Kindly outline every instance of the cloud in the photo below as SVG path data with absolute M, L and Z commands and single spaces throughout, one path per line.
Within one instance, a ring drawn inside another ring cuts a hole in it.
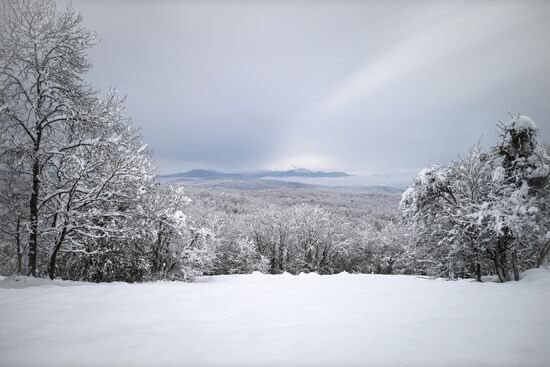
M 485 143 L 495 138 L 494 129 L 498 119 L 506 116 L 507 110 L 525 102 L 526 94 L 531 94 L 534 98 L 522 108 L 535 105 L 537 110 L 546 110 L 542 105 L 543 96 L 548 95 L 548 79 L 544 71 L 550 64 L 550 52 L 543 45 L 542 29 L 546 16 L 530 4 L 512 3 L 482 3 L 476 6 L 470 4 L 460 9 L 432 9 L 432 18 L 438 19 L 428 28 L 412 34 L 369 58 L 366 64 L 327 88 L 325 93 L 294 117 L 293 129 L 283 150 L 295 154 L 326 154 L 327 148 L 338 152 L 333 157 L 345 165 L 358 168 L 364 172 L 375 170 L 391 171 L 451 159 L 476 141 L 484 133 L 488 138 Z M 502 106 L 499 102 L 516 98 L 516 101 L 498 111 L 492 105 Z M 530 86 L 534 75 L 543 78 Z M 479 105 L 482 100 L 488 105 Z
M 462 55 L 473 52 L 482 52 L 481 47 L 494 42 L 514 31 L 521 31 L 521 27 L 528 24 L 535 14 L 528 12 L 522 12 L 523 8 L 517 3 L 504 3 L 497 6 L 493 3 L 482 3 L 474 8 L 463 9 L 457 14 L 452 15 L 447 19 L 441 20 L 432 27 L 418 33 L 414 33 L 404 40 L 388 48 L 368 61 L 367 65 L 349 75 L 331 88 L 329 93 L 316 105 L 317 113 L 335 113 L 339 110 L 364 99 L 389 83 L 397 81 L 408 74 L 424 69 L 443 66 L 447 69 L 452 69 L 454 63 L 459 62 Z M 434 9 L 435 17 L 442 13 L 441 9 Z M 500 23 L 501 19 L 509 19 Z M 521 62 L 529 61 L 522 58 Z M 493 62 L 499 61 L 493 58 Z
M 495 127 L 499 119 L 507 119 L 508 112 L 528 114 L 537 122 L 549 142 L 550 50 L 546 45 L 550 27 L 550 3 L 533 1 L 449 2 L 265 1 L 260 2 L 176 1 L 137 2 L 133 1 L 97 1 L 73 0 L 74 6 L 82 12 L 86 24 L 104 39 L 90 54 L 94 68 L 88 77 L 95 87 L 105 88 L 113 84 L 128 95 L 127 112 L 142 129 L 145 139 L 153 149 L 163 173 L 194 168 L 213 168 L 223 170 L 247 170 L 301 166 L 317 169 L 338 169 L 401 181 L 417 169 L 431 163 L 445 163 L 462 153 L 482 135 L 487 146 L 496 140 Z

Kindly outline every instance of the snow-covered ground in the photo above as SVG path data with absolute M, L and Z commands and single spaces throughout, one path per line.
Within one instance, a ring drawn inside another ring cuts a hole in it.
M 525 272 L 522 281 L 503 284 L 434 280 L 405 276 L 355 275 L 343 274 L 331 276 L 307 275 L 251 275 L 204 277 L 196 283 L 164 282 L 141 284 L 100 284 L 8 278 L 0 282 L 0 366 L 173 366 L 493 366 L 550 366 L 550 269 Z

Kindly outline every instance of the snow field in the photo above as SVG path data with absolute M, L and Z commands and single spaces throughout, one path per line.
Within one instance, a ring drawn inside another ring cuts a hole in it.
M 96 284 L 23 278 L 0 280 L 0 366 L 336 366 L 547 366 L 550 361 L 550 269 L 526 271 L 521 281 L 504 284 L 435 280 L 395 275 L 349 275 L 320 276 L 316 274 L 245 275 L 202 277 L 196 283 L 164 282 L 133 284 L 120 283 Z

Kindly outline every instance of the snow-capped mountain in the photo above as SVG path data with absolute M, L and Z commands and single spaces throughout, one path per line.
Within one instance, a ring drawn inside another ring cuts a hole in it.
M 315 171 L 301 168 L 282 171 L 266 170 L 244 173 L 226 173 L 213 170 L 197 169 L 179 173 L 158 176 L 162 179 L 241 179 L 252 178 L 254 179 L 270 177 L 313 177 L 317 178 L 344 177 L 352 176 L 349 174 L 344 172 L 334 171 L 324 172 L 326 171 Z

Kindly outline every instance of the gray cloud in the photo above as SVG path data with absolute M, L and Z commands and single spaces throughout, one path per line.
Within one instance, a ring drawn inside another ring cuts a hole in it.
M 113 84 L 128 95 L 127 112 L 142 129 L 146 140 L 153 149 L 162 171 L 167 172 L 199 167 L 234 170 L 299 166 L 324 169 L 341 169 L 386 179 L 388 183 L 403 182 L 417 169 L 430 163 L 444 163 L 462 153 L 482 136 L 486 145 L 494 144 L 496 122 L 508 119 L 507 112 L 528 114 L 538 123 L 546 140 L 550 142 L 550 51 L 547 45 L 550 28 L 550 4 L 542 1 L 459 2 L 359 1 L 291 1 L 233 2 L 209 1 L 78 1 L 72 3 L 82 13 L 86 24 L 100 35 L 102 42 L 92 50 L 91 59 L 95 66 L 88 77 L 96 87 L 105 88 Z

